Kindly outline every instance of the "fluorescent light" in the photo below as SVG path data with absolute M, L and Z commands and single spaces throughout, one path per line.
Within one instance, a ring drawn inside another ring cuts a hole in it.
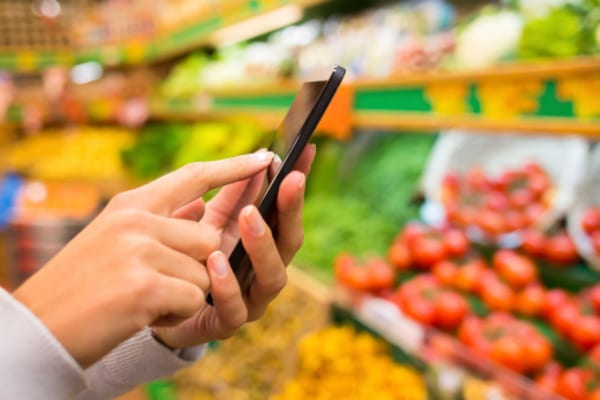
M 257 16 L 239 23 L 220 29 L 213 34 L 210 41 L 217 46 L 224 46 L 240 42 L 283 27 L 295 23 L 301 19 L 303 15 L 303 10 L 298 4 L 291 4 Z
M 101 78 L 103 73 L 103 69 L 101 64 L 97 62 L 87 62 L 74 66 L 71 70 L 71 79 L 74 83 L 79 84 L 85 84 L 97 80 Z

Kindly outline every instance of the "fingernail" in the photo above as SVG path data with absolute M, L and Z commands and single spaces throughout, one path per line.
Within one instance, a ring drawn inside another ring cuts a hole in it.
M 254 234 L 258 236 L 262 236 L 265 231 L 264 223 L 258 212 L 256 208 L 250 206 L 244 209 L 243 214 L 244 212 L 244 217 L 247 223 Z
M 217 252 L 212 255 L 214 271 L 218 277 L 226 277 L 229 272 L 229 267 L 223 254 L 224 253 Z
M 306 180 L 306 178 L 304 174 L 300 173 L 299 175 L 300 175 L 297 179 L 297 185 L 298 189 L 304 189 Z
M 254 153 L 254 155 L 259 162 L 264 162 L 272 160 L 273 156 L 273 152 L 262 149 Z

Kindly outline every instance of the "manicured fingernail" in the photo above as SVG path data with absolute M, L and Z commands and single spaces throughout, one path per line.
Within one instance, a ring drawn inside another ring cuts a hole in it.
M 258 236 L 262 236 L 265 231 L 264 223 L 259 213 L 256 208 L 252 207 L 248 207 L 243 210 L 245 220 L 254 234 Z
M 262 149 L 254 153 L 254 155 L 259 162 L 263 162 L 272 160 L 274 154 L 273 152 Z
M 229 267 L 226 261 L 225 257 L 223 253 L 217 252 L 218 253 L 214 253 L 212 257 L 214 270 L 217 276 L 222 277 L 228 276 L 227 275 L 229 271 Z

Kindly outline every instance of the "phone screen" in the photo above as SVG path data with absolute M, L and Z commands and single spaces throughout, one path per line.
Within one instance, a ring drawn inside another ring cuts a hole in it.
M 335 66 L 328 79 L 308 81 L 303 83 L 278 130 L 275 136 L 271 150 L 280 156 L 282 161 L 276 171 L 268 174 L 271 178 L 264 194 L 258 205 L 261 214 L 274 230 L 277 222 L 273 214 L 275 202 L 281 183 L 286 175 L 291 171 L 317 126 L 341 82 L 345 73 L 343 67 Z M 243 293 L 247 292 L 254 275 L 251 262 L 240 239 L 228 259 Z M 212 298 L 209 293 L 206 300 L 208 304 L 213 304 Z

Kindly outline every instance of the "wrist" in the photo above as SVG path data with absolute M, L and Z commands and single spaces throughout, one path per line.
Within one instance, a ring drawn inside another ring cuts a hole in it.
M 174 345 L 171 343 L 169 341 L 165 336 L 164 332 L 161 332 L 160 329 L 155 328 L 151 328 L 151 335 L 155 341 L 156 341 L 161 345 L 167 349 L 173 352 L 179 350 L 179 347 Z

